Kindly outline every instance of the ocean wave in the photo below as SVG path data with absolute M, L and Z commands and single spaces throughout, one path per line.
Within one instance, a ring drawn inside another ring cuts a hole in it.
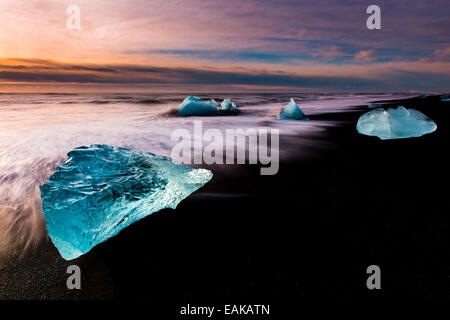
M 93 100 L 88 102 L 91 104 L 105 104 L 114 103 L 113 101 L 103 100 Z
M 158 113 L 157 113 L 156 117 L 177 117 L 178 115 L 178 108 L 169 108 L 169 109 L 162 111 Z
M 19 164 L 13 164 L 4 157 L 1 158 L 11 165 L 7 167 L 1 166 L 0 174 L 0 264 L 14 257 L 20 257 L 29 249 L 34 247 L 46 238 L 45 220 L 42 215 L 41 208 L 41 199 L 39 187 L 47 179 L 62 160 L 54 160 L 43 158 L 27 165 Z
M 141 104 L 160 104 L 164 103 L 164 101 L 155 99 L 145 99 L 143 100 L 139 100 L 134 102 L 134 103 Z

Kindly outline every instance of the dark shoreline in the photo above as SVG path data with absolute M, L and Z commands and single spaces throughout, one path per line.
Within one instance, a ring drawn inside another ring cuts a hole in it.
M 445 187 L 438 184 L 446 181 L 448 174 L 445 144 L 448 140 L 449 102 L 440 102 L 439 96 L 387 102 L 385 106 L 401 105 L 421 110 L 438 124 L 437 132 L 419 138 L 383 141 L 377 138 L 359 135 L 355 128 L 358 117 L 369 109 L 365 106 L 357 107 L 351 112 L 310 116 L 311 120 L 335 120 L 339 125 L 327 129 L 327 133 L 316 141 L 330 146 L 313 150 L 311 157 L 293 158 L 280 164 L 280 172 L 274 176 L 260 176 L 258 166 L 236 167 L 235 171 L 220 174 L 197 193 L 180 204 L 176 210 L 163 210 L 132 225 L 79 259 L 71 262 L 62 261 L 50 243 L 43 244 L 34 254 L 30 253 L 13 269 L 7 269 L 3 276 L 9 278 L 9 286 L 0 286 L 0 298 L 39 299 L 148 299 L 150 304 L 165 301 L 178 304 L 200 301 L 223 303 L 230 301 L 255 301 L 261 303 L 291 299 L 334 297 L 340 298 L 383 297 L 405 297 L 450 298 L 449 259 L 450 221 Z M 83 272 L 83 289 L 78 292 L 65 289 L 65 268 L 71 264 L 81 265 Z M 366 286 L 366 268 L 373 264 L 380 265 L 382 273 L 382 291 L 369 291 Z M 212 193 L 231 194 L 227 197 L 207 196 Z

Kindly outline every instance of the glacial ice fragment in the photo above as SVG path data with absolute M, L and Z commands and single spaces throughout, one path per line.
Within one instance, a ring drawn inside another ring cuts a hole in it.
M 432 120 L 422 113 L 413 109 L 407 109 L 400 105 L 397 109 L 391 108 L 387 110 L 380 108 L 368 112 L 359 117 L 357 124 L 357 131 L 361 134 L 372 136 L 376 136 L 383 140 L 392 139 L 397 139 L 414 137 L 418 137 L 432 132 L 436 130 L 437 126 Z
M 441 102 L 448 102 L 450 101 L 449 94 L 444 94 L 446 95 L 441 95 Z
M 295 102 L 293 98 L 291 98 L 289 103 L 285 108 L 279 115 L 279 120 L 309 120 L 301 110 L 300 108 Z
M 230 100 L 232 99 L 227 98 L 223 100 L 223 101 L 221 104 L 221 108 L 218 112 L 218 115 L 236 115 L 240 113 L 240 111 L 237 107 L 235 103 Z
M 230 98 L 225 98 L 221 104 L 221 109 L 225 111 L 228 110 L 232 110 L 237 109 L 236 104 L 233 102 L 232 102 Z
M 68 154 L 68 161 L 63 165 L 59 166 L 46 184 L 40 187 L 42 199 L 42 210 L 46 220 L 48 232 L 54 244 L 64 259 L 71 260 L 87 252 L 96 245 L 112 237 L 131 224 L 163 208 L 175 208 L 180 202 L 209 181 L 212 177 L 212 173 L 205 169 L 194 169 L 173 163 L 170 159 L 149 153 L 104 145 L 94 145 L 87 147 L 80 147 L 73 150 Z
M 179 105 L 178 112 L 178 116 L 184 117 L 189 116 L 213 116 L 217 115 L 218 110 L 218 106 L 217 102 L 213 100 L 207 101 L 201 99 L 197 97 L 189 96 Z

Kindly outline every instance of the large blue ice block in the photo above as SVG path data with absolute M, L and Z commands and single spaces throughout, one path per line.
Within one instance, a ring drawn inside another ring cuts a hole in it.
M 58 167 L 47 183 L 41 187 L 42 210 L 46 220 L 48 232 L 54 244 L 64 259 L 71 260 L 87 252 L 96 245 L 112 237 L 131 224 L 163 208 L 175 208 L 178 203 L 212 179 L 212 173 L 204 169 L 195 169 L 173 163 L 170 159 L 149 153 L 104 145 L 93 145 L 88 147 L 79 147 L 70 152 L 66 163 Z

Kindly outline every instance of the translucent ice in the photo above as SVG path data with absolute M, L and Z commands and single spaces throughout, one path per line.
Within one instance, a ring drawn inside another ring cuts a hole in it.
M 441 98 L 440 96 L 442 102 L 449 102 L 450 100 L 449 95 L 447 94 L 443 95 L 441 95 Z
M 194 169 L 181 165 L 174 164 L 170 159 L 144 152 L 103 145 L 94 145 L 87 147 L 80 147 L 73 150 L 68 154 L 69 160 L 63 165 L 59 166 L 46 184 L 41 186 L 42 210 L 46 220 L 48 232 L 54 244 L 64 259 L 71 260 L 87 252 L 96 245 L 112 237 L 131 224 L 163 208 L 176 208 L 178 203 L 212 179 L 212 173 L 204 169 Z
M 240 111 L 237 107 L 235 103 L 230 100 L 232 99 L 227 98 L 223 100 L 223 101 L 221 104 L 221 108 L 218 112 L 218 115 L 223 116 L 232 115 L 236 115 L 240 113 Z
M 187 116 L 212 116 L 217 115 L 218 105 L 215 100 L 206 101 L 201 99 L 197 97 L 189 96 L 179 105 L 178 112 L 178 116 L 186 117 Z
M 309 120 L 301 110 L 299 106 L 295 103 L 294 99 L 291 98 L 289 103 L 285 108 L 279 115 L 279 120 Z
M 437 126 L 432 120 L 417 110 L 404 108 L 402 105 L 395 109 L 389 108 L 387 111 L 381 108 L 370 111 L 362 115 L 359 119 L 357 125 L 357 131 L 362 134 L 372 136 L 376 136 L 383 140 L 392 139 L 397 139 L 414 137 L 418 137 L 432 132 L 436 130 Z
M 221 109 L 224 110 L 237 110 L 237 107 L 235 103 L 230 100 L 232 99 L 226 98 L 226 100 L 225 98 L 221 104 Z

